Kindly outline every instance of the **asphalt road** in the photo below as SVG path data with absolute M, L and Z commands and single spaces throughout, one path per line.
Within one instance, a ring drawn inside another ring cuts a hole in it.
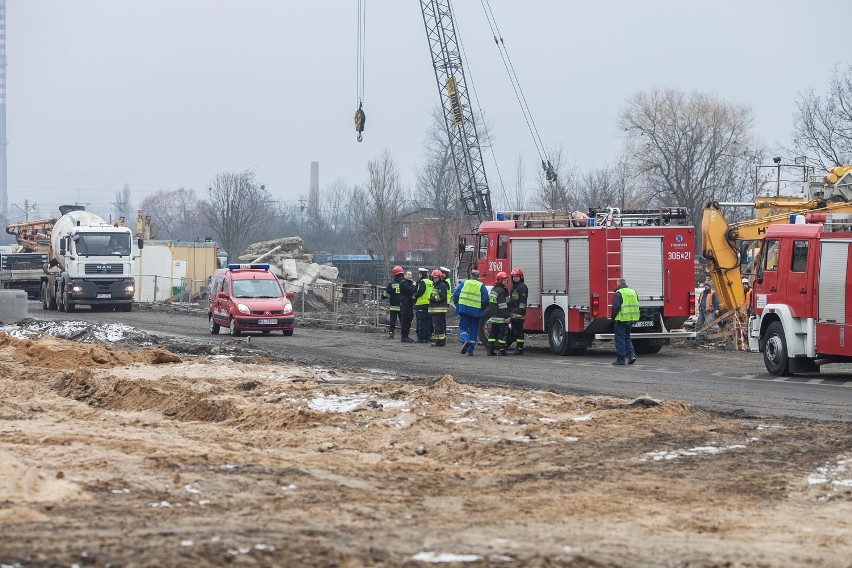
M 448 346 L 439 348 L 424 344 L 404 344 L 387 338 L 385 333 L 370 333 L 348 329 L 332 330 L 300 325 L 297 318 L 297 328 L 293 336 L 252 334 L 250 346 L 267 351 L 271 358 L 327 368 L 360 369 L 400 377 L 433 379 L 449 373 L 456 381 L 483 385 L 545 390 L 578 395 L 607 395 L 630 398 L 647 395 L 657 399 L 679 400 L 699 408 L 759 416 L 790 416 L 810 419 L 852 421 L 852 365 L 828 365 L 821 374 L 777 378 L 767 373 L 760 354 L 707 349 L 690 342 L 685 345 L 665 347 L 659 354 L 644 355 L 632 366 L 611 366 L 615 351 L 610 343 L 602 343 L 581 356 L 558 357 L 549 353 L 545 336 L 535 336 L 527 341 L 527 353 L 522 357 L 486 357 L 484 348 L 478 347 L 474 357 L 460 355 L 460 343 L 448 335 Z M 208 332 L 206 313 L 162 308 L 135 307 L 131 313 L 91 312 L 83 307 L 73 314 L 43 311 L 39 303 L 30 301 L 29 314 L 33 319 L 122 323 L 161 337 L 212 344 L 228 339 L 226 331 L 215 337 Z

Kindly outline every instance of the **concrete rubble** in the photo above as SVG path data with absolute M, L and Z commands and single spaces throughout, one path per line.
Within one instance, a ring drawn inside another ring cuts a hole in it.
M 286 237 L 251 244 L 243 255 L 239 257 L 240 261 L 245 262 L 259 261 L 269 263 L 271 270 L 283 280 L 288 291 L 300 292 L 303 288 L 325 285 L 330 290 L 338 277 L 338 268 L 326 265 L 320 265 L 314 262 L 312 254 L 303 252 L 303 241 L 301 237 Z

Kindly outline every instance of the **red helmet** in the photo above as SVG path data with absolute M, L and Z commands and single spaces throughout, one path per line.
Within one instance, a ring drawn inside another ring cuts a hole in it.
M 523 271 L 519 268 L 514 268 L 511 272 L 512 277 L 513 276 L 519 276 L 520 278 L 524 278 L 524 276 Z
M 504 271 L 503 271 L 501 271 L 497 273 L 496 278 L 497 282 L 501 282 L 509 277 L 508 276 Z
M 431 273 L 431 277 L 438 277 L 443 278 L 444 276 L 444 274 L 438 269 L 434 269 Z
M 394 266 L 392 270 L 393 275 L 403 274 L 404 270 L 401 266 L 396 265 L 398 266 Z

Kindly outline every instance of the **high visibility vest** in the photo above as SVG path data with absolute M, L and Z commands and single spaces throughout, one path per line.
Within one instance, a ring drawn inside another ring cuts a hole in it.
M 482 300 L 481 293 L 482 283 L 475 279 L 466 279 L 463 284 L 459 294 L 459 304 L 478 309 L 482 309 Z
M 637 293 L 633 289 L 627 288 L 621 288 L 616 292 L 621 294 L 622 302 L 619 312 L 616 316 L 616 321 L 627 322 L 631 322 L 638 321 L 640 317 L 639 305 Z
M 716 292 L 712 291 L 706 295 L 705 299 L 705 303 L 704 310 L 709 312 L 713 310 L 713 302 L 715 295 L 715 293 Z
M 415 306 L 428 306 L 429 302 L 429 297 L 431 294 L 432 289 L 434 285 L 433 281 L 429 278 L 424 278 L 420 281 L 422 281 L 425 287 L 425 292 L 420 296 L 416 299 Z

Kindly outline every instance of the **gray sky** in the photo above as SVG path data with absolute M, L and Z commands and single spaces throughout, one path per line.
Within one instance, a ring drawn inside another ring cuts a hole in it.
M 153 192 L 187 187 L 202 193 L 217 172 L 252 169 L 276 198 L 291 200 L 308 193 L 310 161 L 319 161 L 321 187 L 341 178 L 352 185 L 366 180 L 366 163 L 387 148 L 399 164 L 403 183 L 412 187 L 432 109 L 439 102 L 419 4 L 416 0 L 367 0 L 366 104 L 367 126 L 362 144 L 355 141 L 353 115 L 356 108 L 356 1 L 337 0 L 7 0 L 9 204 L 14 216 L 27 198 L 49 216 L 61 202 L 90 203 L 89 209 L 106 214 L 116 192 L 129 183 L 135 203 Z M 753 107 L 756 135 L 770 146 L 789 143 L 796 96 L 810 87 L 824 93 L 835 64 L 851 59 L 839 16 L 849 10 L 842 0 L 643 1 L 489 0 L 543 140 L 548 147 L 560 145 L 581 170 L 614 161 L 622 147 L 615 121 L 627 98 L 638 91 L 670 87 L 685 91 L 698 90 Z M 520 152 L 528 159 L 527 174 L 531 181 L 537 155 L 478 0 L 455 0 L 458 31 L 468 57 L 468 73 L 487 117 L 494 122 L 495 152 L 503 178 L 510 184 Z M 500 192 L 495 163 L 488 154 L 485 163 L 493 193 Z

